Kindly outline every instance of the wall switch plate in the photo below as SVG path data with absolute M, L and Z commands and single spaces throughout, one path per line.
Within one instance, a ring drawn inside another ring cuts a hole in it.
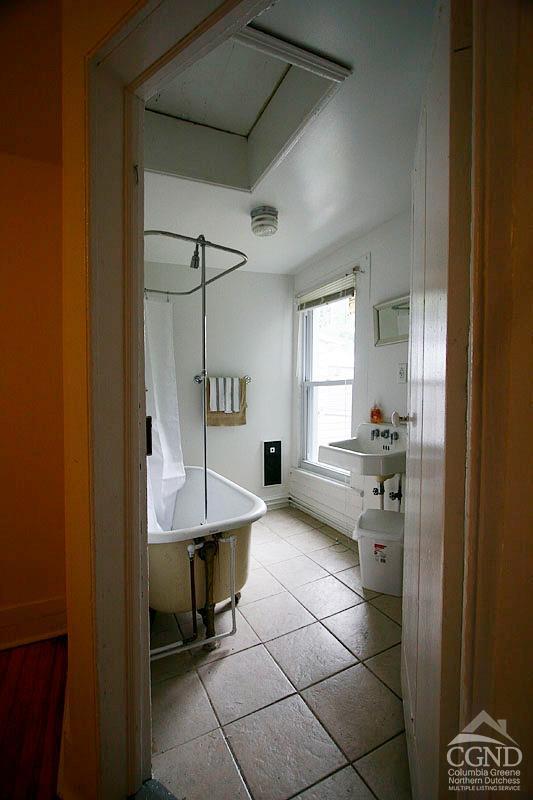
M 407 383 L 407 362 L 402 362 L 398 363 L 397 382 L 400 384 Z

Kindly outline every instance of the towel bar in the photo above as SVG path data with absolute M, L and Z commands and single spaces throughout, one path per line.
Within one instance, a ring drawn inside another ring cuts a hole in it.
M 200 384 L 202 383 L 207 376 L 208 375 L 196 374 L 194 378 L 195 383 Z M 243 379 L 246 384 L 252 383 L 252 378 L 248 375 L 244 375 L 246 376 L 242 376 L 242 381 Z

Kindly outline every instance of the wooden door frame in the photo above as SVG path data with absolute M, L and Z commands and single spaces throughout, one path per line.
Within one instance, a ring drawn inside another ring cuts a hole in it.
M 272 0 L 205 0 L 185 4 L 179 0 L 147 0 L 87 61 L 85 94 L 88 98 L 86 137 L 90 169 L 85 202 L 86 224 L 83 258 L 88 278 L 65 290 L 65 301 L 79 310 L 79 321 L 70 313 L 64 335 L 87 326 L 86 349 L 88 384 L 86 392 L 68 383 L 70 354 L 65 358 L 65 395 L 71 415 L 77 411 L 81 421 L 89 415 L 89 430 L 66 430 L 66 467 L 81 476 L 69 485 L 84 488 L 88 497 L 83 517 L 66 489 L 67 589 L 70 670 L 69 709 L 63 755 L 63 796 L 124 797 L 134 792 L 150 774 L 150 730 L 145 497 L 143 345 L 142 339 L 143 211 L 142 184 L 142 104 L 164 81 L 201 57 L 270 5 Z M 464 722 L 483 694 L 476 688 L 476 677 L 487 665 L 476 631 L 480 631 L 479 577 L 496 545 L 484 548 L 491 535 L 488 522 L 476 514 L 484 491 L 473 460 L 467 478 L 467 571 L 464 600 L 453 590 L 451 599 L 465 609 L 462 660 L 463 680 L 442 688 L 440 707 L 455 721 L 457 702 L 462 701 Z M 475 416 L 495 386 L 477 362 L 493 320 L 488 312 L 475 319 L 487 297 L 487 285 L 497 292 L 503 275 L 491 266 L 492 245 L 488 232 L 495 218 L 474 194 L 474 312 L 456 311 L 463 335 L 472 317 L 472 433 L 469 443 L 470 454 L 485 444 L 490 418 Z M 473 154 L 480 179 L 486 174 L 483 191 L 497 192 L 497 163 L 477 161 L 481 148 Z M 482 10 L 485 0 L 475 0 L 477 15 L 475 46 L 485 41 L 487 29 Z M 450 479 L 454 479 L 453 464 L 464 463 L 458 438 L 447 456 Z M 477 132 L 495 124 L 485 104 L 477 108 Z M 456 495 L 449 523 L 462 532 L 463 511 Z M 80 794 L 71 789 L 81 784 L 84 770 L 94 768 L 95 783 Z M 460 422 L 465 390 L 447 398 Z M 487 47 L 475 51 L 475 59 L 487 60 L 497 70 Z M 494 606 L 496 597 L 484 583 L 485 608 Z M 494 20 L 496 2 L 492 2 L 491 32 L 507 21 Z M 486 471 L 496 461 L 493 450 L 483 460 Z M 88 726 L 91 751 L 80 752 Z M 461 559 L 462 533 L 454 543 L 454 552 Z M 87 720 L 87 702 L 95 705 L 94 719 Z M 514 26 L 521 0 L 512 0 Z M 460 341 L 455 355 L 463 364 L 465 355 Z M 478 77 L 488 67 L 477 61 Z M 511 54 L 516 51 L 516 40 L 508 43 Z
M 434 743 L 431 769 L 438 770 L 439 780 L 431 796 L 455 796 L 448 790 L 446 744 L 483 709 L 496 719 L 506 719 L 509 732 L 523 750 L 521 788 L 524 795 L 533 790 L 533 740 L 528 703 L 523 700 L 532 692 L 531 647 L 522 620 L 530 620 L 531 531 L 526 506 L 533 490 L 530 464 L 520 470 L 526 504 L 518 502 L 512 472 L 513 461 L 523 444 L 522 420 L 531 383 L 531 305 L 533 293 L 530 264 L 532 203 L 530 187 L 533 179 L 531 101 L 533 6 L 528 0 L 473 0 L 472 4 L 451 0 L 450 231 L 448 261 L 448 348 L 446 372 L 450 379 L 446 391 L 445 516 L 443 523 L 442 603 L 447 612 L 441 630 L 441 643 L 452 645 L 440 653 L 439 734 Z M 412 773 L 416 797 L 426 797 L 418 787 L 420 765 L 413 747 Z
M 66 426 L 66 467 L 78 475 L 66 487 L 67 597 L 70 671 L 59 791 L 63 797 L 123 798 L 134 793 L 151 774 L 151 747 L 147 560 L 143 310 L 144 248 L 143 229 L 143 102 L 169 79 L 213 49 L 271 5 L 271 0 L 197 0 L 186 5 L 178 0 L 148 0 L 87 58 L 85 88 L 87 101 L 86 136 L 89 171 L 86 187 L 84 261 L 87 281 L 66 281 L 63 302 L 80 309 L 79 315 L 67 315 L 64 336 L 78 336 L 86 342 L 87 392 L 65 381 L 65 405 L 89 425 Z M 68 353 L 65 358 L 66 376 L 78 372 Z M 81 484 L 85 493 L 82 504 L 75 494 Z
M 531 183 L 533 179 L 531 102 L 533 6 L 528 0 L 473 0 L 473 145 L 472 200 L 471 343 L 466 510 L 466 530 L 460 728 L 483 709 L 494 717 L 506 719 L 510 734 L 523 750 L 521 789 L 529 796 L 533 791 L 533 734 L 527 698 L 533 690 L 531 670 L 531 514 L 528 510 L 533 489 L 531 461 L 526 458 L 516 475 L 512 464 L 523 446 L 522 420 L 527 416 L 527 403 L 531 396 L 531 306 L 533 299 L 531 272 Z

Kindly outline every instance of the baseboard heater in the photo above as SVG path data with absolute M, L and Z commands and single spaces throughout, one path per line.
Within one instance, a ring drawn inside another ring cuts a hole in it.
M 319 509 L 313 504 L 306 502 L 300 498 L 289 493 L 289 505 L 309 514 L 323 523 L 328 525 L 332 528 L 350 539 L 354 538 L 353 533 L 354 527 L 351 523 L 343 522 Z

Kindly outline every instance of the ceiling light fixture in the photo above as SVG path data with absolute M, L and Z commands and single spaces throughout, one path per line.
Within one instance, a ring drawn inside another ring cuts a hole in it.
M 274 235 L 278 229 L 278 213 L 277 209 L 271 206 L 258 206 L 251 211 L 251 228 L 253 233 L 257 236 L 262 237 Z

